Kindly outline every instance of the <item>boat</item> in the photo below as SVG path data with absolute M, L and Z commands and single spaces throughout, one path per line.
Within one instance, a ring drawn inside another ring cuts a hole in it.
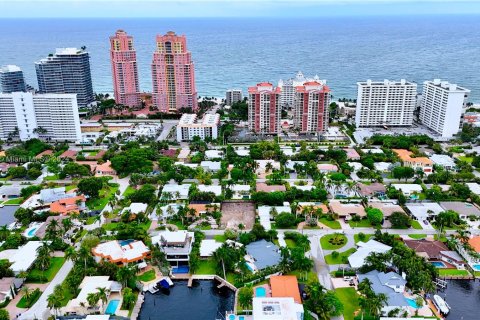
M 164 277 L 158 282 L 157 283 L 157 287 L 161 288 L 168 289 L 174 285 L 173 281 L 168 277 Z
M 440 312 L 441 314 L 446 315 L 450 312 L 450 308 L 443 298 L 438 295 L 434 295 L 433 298 L 433 302 L 434 304 Z

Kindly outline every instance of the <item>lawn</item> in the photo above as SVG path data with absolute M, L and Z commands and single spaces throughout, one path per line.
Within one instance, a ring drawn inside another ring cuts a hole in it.
M 425 234 L 409 234 L 409 236 L 410 238 L 418 240 L 426 238 L 428 236 Z
M 316 273 L 312 270 L 311 270 L 307 273 L 307 277 L 305 280 L 305 272 L 297 271 L 299 270 L 294 270 L 287 274 L 290 275 L 295 275 L 300 283 L 307 283 L 318 282 L 318 277 Z
M 74 189 L 78 187 L 74 184 L 70 184 L 72 185 L 69 185 L 65 187 L 66 192 L 73 190 Z
M 345 259 L 347 258 L 357 250 L 354 247 L 343 252 L 340 252 L 338 256 L 339 257 L 334 258 L 331 254 L 326 255 L 325 258 L 326 263 L 330 265 L 339 264 L 344 264 L 349 262 L 346 260 Z
M 69 289 L 67 287 L 66 289 L 64 284 L 62 284 L 63 289 L 63 295 L 64 297 L 61 302 L 62 307 L 67 305 L 69 301 L 73 299 L 74 297 L 74 293 Z
M 348 240 L 345 235 L 338 233 L 334 234 L 328 235 L 323 236 L 320 240 L 321 247 L 325 250 L 336 250 L 342 248 L 348 241 Z
M 181 230 L 185 230 L 187 229 L 185 225 L 183 225 L 181 220 L 169 220 L 168 219 L 167 224 L 171 224 L 177 226 L 178 229 Z
M 110 222 L 112 223 L 106 223 L 102 225 L 102 228 L 108 231 L 112 231 L 115 230 L 118 225 L 118 223 L 114 222 Z
M 467 270 L 449 269 L 440 268 L 438 269 L 440 277 L 441 276 L 469 276 L 470 274 Z
M 291 239 L 285 239 L 285 242 L 288 248 L 292 249 L 297 247 L 297 246 L 296 242 Z
M 16 307 L 21 308 L 29 308 L 38 300 L 42 293 L 40 290 L 36 291 L 37 290 L 33 290 L 32 294 L 31 292 L 31 296 L 28 300 L 23 297 L 20 300 L 17 304 Z
M 411 226 L 413 229 L 417 229 L 418 230 L 423 229 L 419 221 L 415 220 L 412 220 L 411 225 Z
M 197 270 L 195 273 L 195 274 L 204 275 L 212 275 L 216 274 L 215 269 L 216 271 L 216 264 L 214 260 L 212 259 L 209 259 L 205 260 L 200 260 L 198 269 Z
M 464 162 L 466 162 L 470 164 L 471 162 L 472 164 L 473 158 L 474 157 L 463 156 L 459 156 L 458 159 Z
M 136 191 L 136 189 L 135 189 L 129 185 L 126 189 L 122 195 L 124 196 L 122 197 L 126 197 L 128 196 Z
M 3 203 L 5 205 L 18 205 L 20 204 L 25 200 L 21 197 L 17 197 L 19 198 L 14 198 L 10 199 Z
M 112 186 L 108 185 L 108 186 L 103 188 L 100 192 L 100 194 L 98 198 L 92 198 L 87 200 L 87 205 L 90 210 L 102 210 L 107 204 L 112 195 L 119 189 L 118 185 Z
M 137 277 L 137 278 L 139 281 L 148 282 L 154 280 L 156 277 L 155 271 L 153 269 L 148 271 L 147 271 Z
M 31 270 L 28 274 L 27 278 L 27 282 L 32 283 L 43 283 L 52 281 L 52 280 L 64 263 L 66 258 L 62 257 L 51 257 L 50 262 L 50 267 L 46 270 L 42 272 L 42 271 L 36 268 Z M 45 277 L 47 281 L 42 281 L 43 276 L 44 277 Z
M 335 220 L 330 220 L 325 217 L 324 217 L 320 219 L 319 218 L 319 222 L 325 225 L 331 229 L 341 229 L 341 226 L 339 222 Z
M 224 241 L 225 243 L 227 239 L 226 238 L 224 235 L 215 235 L 214 238 L 215 241 L 224 243 Z
M 354 288 L 339 288 L 335 290 L 337 296 L 344 306 L 344 311 L 343 315 L 345 320 L 353 320 L 355 312 L 359 309 L 358 295 Z
M 370 238 L 374 237 L 374 234 L 364 234 L 365 238 L 363 241 L 364 242 L 366 242 L 370 240 Z M 359 236 L 360 235 L 356 234 L 355 233 L 354 238 L 355 243 L 357 243 L 361 241 Z
M 351 220 L 348 222 L 351 227 L 354 228 L 356 227 L 361 228 L 368 228 L 372 227 L 372 226 L 369 220 L 365 218 L 366 219 L 361 219 L 360 221 L 356 221 L 356 222 Z
M 59 176 L 57 175 L 51 175 L 47 176 L 43 179 L 46 181 L 50 181 L 59 180 Z

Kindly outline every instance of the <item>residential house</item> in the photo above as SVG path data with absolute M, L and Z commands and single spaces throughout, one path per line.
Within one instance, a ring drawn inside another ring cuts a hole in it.
M 447 201 L 443 202 L 439 202 L 440 206 L 445 209 L 445 211 L 449 210 L 453 210 L 459 214 L 460 218 L 465 220 L 470 217 L 479 218 L 480 216 L 480 210 L 477 206 L 476 204 L 472 203 L 457 201 Z
M 234 184 L 236 185 L 232 185 L 230 188 L 233 193 L 232 199 L 249 199 L 250 197 L 250 189 L 251 189 L 250 185 L 242 185 Z
M 184 200 L 188 199 L 191 185 L 189 184 L 180 184 L 182 185 L 174 184 L 165 184 L 163 187 L 162 192 L 162 196 L 160 196 L 164 199 L 171 200 Z
M 95 171 L 95 176 L 99 177 L 100 176 L 114 176 L 117 174 L 115 170 L 112 168 L 110 160 L 109 160 L 104 163 L 96 166 Z
M 2 304 L 6 302 L 8 300 L 12 300 L 16 295 L 16 282 L 17 278 L 13 277 L 4 277 L 0 279 L 0 303 Z
M 258 209 L 258 214 L 260 222 L 260 223 L 265 229 L 266 230 L 270 230 L 271 228 L 271 222 L 274 218 L 273 212 L 277 215 L 283 213 L 291 213 L 291 208 L 287 201 L 283 206 L 259 206 Z
M 139 263 L 144 262 L 144 259 L 149 259 L 151 254 L 150 250 L 142 241 L 122 240 L 114 240 L 102 243 L 101 243 L 92 249 L 92 253 L 95 258 L 98 262 L 102 260 L 106 260 L 112 263 L 119 265 L 126 265 L 130 263 Z
M 4 259 L 9 261 L 12 265 L 10 267 L 16 276 L 22 271 L 28 271 L 33 265 L 37 258 L 37 249 L 42 246 L 42 241 L 29 241 L 22 246 L 21 246 L 16 249 L 10 249 L 4 250 L 0 252 L 0 260 Z
M 364 242 L 361 241 L 357 243 L 357 251 L 348 257 L 349 265 L 354 269 L 358 269 L 362 267 L 365 263 L 366 259 L 372 252 L 379 253 L 385 253 L 391 250 L 393 248 L 388 246 L 373 239 L 368 240 L 370 241 Z
M 410 167 L 414 169 L 415 170 L 420 169 L 427 175 L 432 173 L 433 171 L 433 161 L 426 157 L 412 157 L 413 152 L 403 149 L 392 149 L 402 161 L 404 166 Z
M 361 203 L 353 202 L 347 202 L 339 200 L 330 200 L 329 205 L 331 213 L 337 214 L 341 218 L 345 219 L 346 221 L 350 220 L 353 216 L 366 217 L 366 212 L 364 208 Z
M 245 258 L 248 268 L 253 272 L 264 269 L 268 267 L 275 266 L 279 264 L 281 260 L 280 250 L 278 246 L 270 242 L 263 239 L 251 243 L 246 246 L 246 250 L 247 254 Z
M 203 192 L 209 192 L 214 193 L 217 197 L 221 195 L 222 193 L 222 187 L 219 185 L 207 185 L 199 184 L 197 187 L 198 191 Z
M 268 192 L 266 193 L 275 192 L 284 192 L 286 191 L 286 187 L 283 185 L 269 185 L 265 183 L 261 182 L 257 182 L 256 187 L 256 191 L 259 192 Z
M 194 233 L 183 230 L 177 231 L 172 231 L 166 230 L 161 232 L 157 235 L 152 237 L 152 243 L 158 246 L 162 252 L 164 252 L 168 261 L 172 264 L 186 264 L 189 260 L 189 256 L 191 252 L 194 241 Z
M 443 168 L 446 170 L 455 171 L 456 169 L 456 165 L 454 159 L 447 155 L 435 154 L 434 154 L 430 156 L 430 160 L 432 160 L 433 164 Z
M 323 173 L 337 172 L 338 171 L 338 167 L 334 164 L 326 163 L 319 163 L 321 164 L 317 164 L 317 167 L 320 172 Z
M 397 201 L 393 200 L 387 200 L 383 201 L 369 201 L 367 206 L 378 209 L 382 211 L 385 218 L 387 218 L 391 216 L 394 212 L 400 212 L 405 213 L 404 209 L 399 205 L 398 205 Z
M 370 184 L 358 183 L 358 194 L 363 197 L 373 198 L 374 197 L 384 197 L 386 192 L 386 187 L 381 183 L 376 182 Z
M 279 276 L 271 276 L 269 280 L 270 284 L 271 292 L 271 296 L 274 298 L 283 298 L 290 297 L 294 299 L 295 303 L 300 304 L 302 303 L 302 299 L 301 299 L 298 281 L 296 276 L 292 275 L 283 275 Z
M 201 167 L 207 172 L 217 172 L 221 170 L 221 162 L 219 161 L 202 161 L 200 164 Z
M 85 196 L 82 195 L 78 196 L 69 198 L 61 199 L 50 204 L 50 211 L 53 213 L 57 213 L 63 215 L 70 215 L 74 213 L 80 213 L 87 209 L 86 204 L 85 205 L 86 200 Z
M 360 282 L 366 279 L 370 280 L 372 289 L 377 295 L 381 293 L 385 294 L 387 297 L 387 304 L 382 309 L 382 314 L 388 314 L 391 310 L 398 309 L 402 310 L 400 314 L 405 311 L 409 312 L 409 305 L 404 295 L 405 288 L 407 281 L 398 274 L 394 272 L 385 273 L 374 270 L 364 274 L 357 274 L 358 280 Z
M 409 197 L 410 196 L 419 194 L 423 192 L 422 186 L 418 184 L 392 184 L 391 186 L 397 190 L 402 192 L 405 196 Z
M 345 151 L 347 155 L 347 159 L 355 161 L 360 160 L 360 158 L 361 158 L 359 154 L 355 149 L 351 148 L 347 148 L 343 150 Z
M 404 240 L 405 245 L 410 248 L 414 250 L 416 254 L 422 257 L 431 262 L 442 261 L 448 263 L 447 267 L 452 267 L 448 265 L 451 265 L 458 269 L 465 269 L 465 263 L 456 251 L 449 250 L 447 246 L 443 242 L 439 241 L 431 241 L 422 239 L 420 240 Z
M 212 256 L 216 250 L 222 246 L 222 243 L 217 241 L 213 239 L 205 239 L 201 241 L 200 250 L 200 257 L 203 258 L 207 258 Z

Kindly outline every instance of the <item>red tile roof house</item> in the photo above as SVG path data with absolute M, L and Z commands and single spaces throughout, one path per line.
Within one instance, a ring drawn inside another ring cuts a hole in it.
M 50 210 L 52 213 L 56 213 L 64 215 L 69 215 L 73 213 L 80 213 L 86 209 L 85 203 L 86 199 L 83 195 L 74 197 L 62 199 L 54 202 L 50 204 Z
M 268 185 L 265 183 L 257 183 L 256 186 L 256 191 L 259 192 L 273 192 L 277 191 L 284 192 L 286 191 L 286 187 L 283 185 Z
M 100 159 L 105 155 L 106 151 L 107 150 L 99 150 L 101 151 L 97 151 L 99 152 L 93 156 L 85 156 L 85 160 L 90 161 L 96 161 Z
M 35 159 L 41 159 L 45 157 L 49 157 L 49 156 L 53 155 L 53 150 L 46 150 L 40 153 L 35 156 Z
M 66 151 L 62 153 L 59 157 L 61 159 L 70 159 L 75 160 L 77 153 L 77 151 L 71 150 L 66 150 Z
M 437 241 L 430 241 L 424 239 L 420 240 L 404 240 L 405 245 L 415 251 L 417 255 L 421 256 L 428 260 L 433 262 L 438 261 L 446 262 L 451 265 L 453 265 L 449 267 L 455 267 L 459 269 L 464 269 L 466 264 L 456 251 L 449 250 L 447 246 L 443 242 Z
M 95 171 L 95 176 L 113 176 L 117 174 L 115 170 L 111 167 L 111 163 L 109 159 L 108 161 L 102 164 L 96 166 Z

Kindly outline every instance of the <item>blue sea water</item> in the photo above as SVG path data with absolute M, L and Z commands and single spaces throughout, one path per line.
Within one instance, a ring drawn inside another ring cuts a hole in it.
M 0 19 L 0 64 L 16 64 L 23 68 L 29 84 L 37 86 L 33 62 L 46 56 L 57 47 L 86 46 L 90 52 L 94 87 L 97 92 L 112 92 L 108 37 L 120 28 L 133 35 L 138 53 L 141 89 L 147 91 L 151 89 L 151 78 L 150 65 L 155 45 L 155 35 L 171 30 L 188 36 L 188 46 L 192 53 L 195 64 L 197 89 L 200 95 L 223 96 L 226 89 L 234 87 L 245 89 L 259 81 L 270 81 L 275 83 L 281 78 L 290 78 L 300 69 L 307 75 L 318 75 L 323 79 L 327 79 L 335 97 L 356 97 L 356 81 L 371 79 L 377 80 L 405 78 L 420 83 L 425 80 L 440 78 L 457 83 L 472 90 L 470 101 L 480 101 L 480 16 L 455 16 L 438 16 L 354 17 L 279 19 L 242 18 L 150 19 Z

